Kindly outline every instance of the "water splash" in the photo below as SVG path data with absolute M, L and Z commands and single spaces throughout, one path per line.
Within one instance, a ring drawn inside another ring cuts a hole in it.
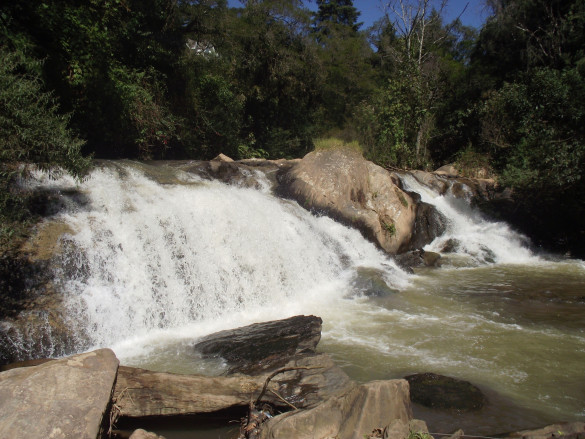
M 460 257 L 464 257 L 468 263 L 470 259 L 474 265 L 488 263 L 519 264 L 530 264 L 542 262 L 540 258 L 532 253 L 528 246 L 529 242 L 527 238 L 511 229 L 506 223 L 489 221 L 483 218 L 479 212 L 471 207 L 468 200 L 454 197 L 449 191 L 443 196 L 426 185 L 422 184 L 409 174 L 404 174 L 400 177 L 407 190 L 416 192 L 421 195 L 422 201 L 432 205 L 447 218 L 447 229 L 444 234 L 425 247 L 426 250 L 456 254 Z
M 135 350 L 137 344 L 147 345 L 160 338 L 179 337 L 193 338 L 211 331 L 318 310 L 322 303 L 351 295 L 349 281 L 360 266 L 385 271 L 384 280 L 394 289 L 404 288 L 408 283 L 408 276 L 356 231 L 343 226 L 326 217 L 315 217 L 293 202 L 277 199 L 269 194 L 264 184 L 261 191 L 190 179 L 190 184 L 158 184 L 134 166 L 116 164 L 95 170 L 80 188 L 89 200 L 90 208 L 67 211 L 60 216 L 76 233 L 66 238 L 68 251 L 64 256 L 62 272 L 56 274 L 67 294 L 68 313 L 84 330 L 92 346 L 114 346 L 122 357 L 126 349 Z

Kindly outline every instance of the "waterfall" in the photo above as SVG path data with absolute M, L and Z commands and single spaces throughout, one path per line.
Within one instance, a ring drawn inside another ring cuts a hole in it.
M 379 273 L 388 288 L 401 289 L 409 283 L 408 276 L 389 258 L 355 231 L 325 217 L 314 216 L 294 202 L 273 197 L 264 182 L 260 190 L 231 186 L 215 181 L 204 181 L 193 175 L 169 168 L 165 172 L 173 173 L 172 184 L 161 184 L 148 175 L 161 170 L 130 163 L 111 163 L 94 170 L 80 188 L 86 201 L 75 208 L 70 206 L 57 216 L 75 232 L 62 238 L 66 250 L 56 279 L 66 294 L 66 304 L 71 325 L 78 327 L 88 340 L 86 347 L 113 346 L 119 356 L 140 354 L 159 341 L 180 338 L 191 340 L 206 333 L 259 321 L 282 318 L 301 313 L 319 313 L 325 304 L 357 294 L 354 280 L 359 270 L 372 270 Z M 54 182 L 43 182 L 62 189 L 73 183 L 67 179 Z
M 528 248 L 528 239 L 513 230 L 505 223 L 485 220 L 478 211 L 472 208 L 468 200 L 457 198 L 448 190 L 443 196 L 420 182 L 410 174 L 404 174 L 400 176 L 406 189 L 420 194 L 423 202 L 433 205 L 447 220 L 447 229 L 445 233 L 426 246 L 424 250 L 455 254 L 460 263 L 477 265 L 487 263 L 518 264 L 529 264 L 539 262 L 540 258 L 534 255 Z

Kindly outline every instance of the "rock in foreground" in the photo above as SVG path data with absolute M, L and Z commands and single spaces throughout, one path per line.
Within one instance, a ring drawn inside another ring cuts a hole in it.
M 240 372 L 252 375 L 283 366 L 289 360 L 296 356 L 303 354 L 314 353 L 320 339 L 322 322 L 321 318 L 313 316 L 296 316 L 287 319 L 255 324 L 240 328 L 218 332 L 203 338 L 195 345 L 195 350 L 208 357 L 222 357 L 230 366 L 229 373 Z
M 0 437 L 15 439 L 47 438 L 56 439 L 92 439 L 104 437 L 109 427 L 109 412 L 111 397 L 119 363 L 113 352 L 107 348 L 96 351 L 48 362 L 38 366 L 14 369 L 0 373 Z
M 362 439 L 370 434 L 374 429 L 381 428 L 387 425 L 393 420 L 397 419 L 407 422 L 412 418 L 408 390 L 408 383 L 403 380 L 391 380 L 387 381 L 374 381 L 357 387 L 341 396 L 331 398 L 325 402 L 309 410 L 288 412 L 272 418 L 264 425 L 260 435 L 262 439 L 290 438 L 303 439 L 330 438 L 345 439 Z

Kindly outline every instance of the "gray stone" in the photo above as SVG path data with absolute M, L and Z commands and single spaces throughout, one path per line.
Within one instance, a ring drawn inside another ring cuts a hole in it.
M 464 436 L 464 432 L 462 429 L 459 429 L 445 439 L 460 439 Z
M 274 417 L 265 424 L 260 434 L 260 438 L 265 439 L 287 438 L 306 439 L 328 438 L 347 439 L 362 439 L 376 429 L 389 424 L 392 420 L 397 419 L 407 422 L 412 416 L 408 393 L 408 383 L 403 380 L 391 380 L 389 381 L 376 381 L 358 386 L 341 396 L 330 398 L 325 402 L 309 410 L 288 412 Z
M 346 393 L 357 386 L 342 369 L 335 364 L 328 354 L 317 354 L 315 355 L 303 356 L 289 361 L 283 368 L 300 368 L 285 372 L 274 377 L 273 381 L 277 386 L 277 392 L 297 408 L 306 408 L 313 407 L 333 397 L 337 397 Z
M 417 433 L 424 433 L 428 434 L 429 432 L 426 422 L 422 420 L 418 419 L 413 419 L 409 421 L 408 425 L 409 431 Z
M 245 327 L 214 333 L 199 340 L 194 346 L 195 350 L 207 357 L 222 357 L 230 366 L 229 373 L 240 372 L 248 374 L 258 374 L 281 367 L 290 359 L 301 354 L 314 353 L 320 339 L 322 322 L 321 318 L 313 316 L 296 316 L 287 319 L 254 324 Z
M 109 428 L 109 417 L 111 397 L 119 363 L 113 352 L 107 348 L 77 355 L 31 367 L 14 369 L 0 373 L 0 412 L 3 416 L 0 420 L 0 437 L 15 439 L 45 438 L 49 439 L 92 439 L 105 436 Z
M 399 250 L 400 253 L 423 248 L 427 244 L 431 243 L 436 237 L 440 236 L 445 232 L 447 225 L 447 219 L 433 206 L 427 203 L 421 202 L 416 204 L 416 217 L 412 236 L 408 243 Z

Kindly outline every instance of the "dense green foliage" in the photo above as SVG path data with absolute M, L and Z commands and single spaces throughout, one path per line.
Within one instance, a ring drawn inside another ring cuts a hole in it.
M 383 165 L 428 168 L 455 161 L 473 175 L 473 167 L 488 169 L 537 207 L 539 199 L 551 200 L 571 190 L 584 192 L 585 4 L 579 0 L 490 0 L 492 14 L 480 30 L 463 26 L 458 20 L 446 23 L 442 3 L 429 0 L 393 0 L 386 3 L 386 13 L 371 29 L 364 29 L 352 0 L 317 0 L 314 13 L 300 0 L 246 0 L 237 8 L 229 8 L 226 0 L 41 0 L 32 2 L 6 0 L 0 7 L 1 90 L 0 125 L 3 194 L 15 194 L 15 170 L 23 163 L 36 163 L 42 167 L 58 166 L 80 175 L 87 164 L 80 154 L 109 158 L 210 158 L 222 152 L 232 157 L 298 157 L 314 148 L 313 138 L 336 136 L 346 141 L 359 141 L 367 157 Z M 17 212 L 20 197 L 5 195 L 1 212 Z M 582 195 L 573 203 L 563 199 L 576 213 L 583 209 Z
M 0 47 L 0 56 L 2 60 L 0 67 L 0 246 L 20 230 L 23 222 L 27 221 L 28 215 L 26 199 L 16 183 L 20 177 L 28 171 L 30 165 L 56 173 L 63 169 L 77 176 L 82 176 L 89 164 L 89 160 L 82 157 L 80 152 L 84 142 L 72 134 L 68 126 L 70 116 L 59 113 L 57 102 L 52 94 L 42 90 L 42 82 L 38 75 L 39 62 L 26 56 L 20 51 L 10 52 Z

